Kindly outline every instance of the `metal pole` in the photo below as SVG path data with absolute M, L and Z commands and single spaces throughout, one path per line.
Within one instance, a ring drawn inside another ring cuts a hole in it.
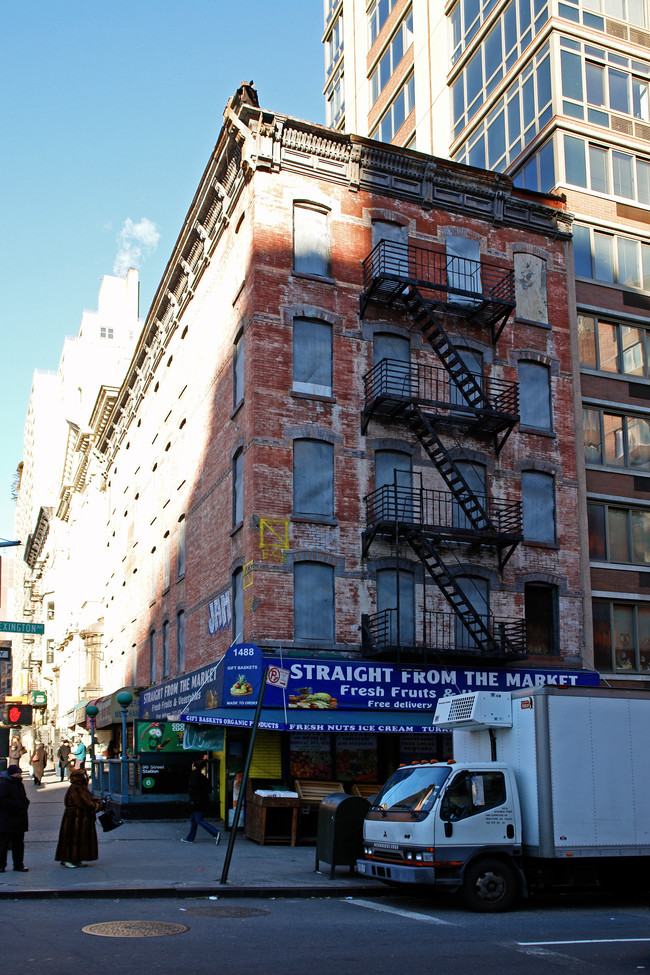
M 246 789 L 257 730 L 259 724 L 265 691 L 268 668 L 264 667 L 254 719 L 248 751 L 230 836 L 221 876 L 220 883 L 226 884 L 242 806 Z
M 91 786 L 94 790 L 95 782 L 95 719 L 92 715 L 90 719 L 91 723 L 91 742 L 90 746 L 91 756 Z
M 122 708 L 122 745 L 121 768 L 121 789 L 122 797 L 126 798 L 128 794 L 128 776 L 127 753 L 126 745 L 127 735 L 126 717 L 128 705 Z

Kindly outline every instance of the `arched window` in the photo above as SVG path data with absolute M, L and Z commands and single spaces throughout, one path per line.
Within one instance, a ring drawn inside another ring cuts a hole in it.
M 489 623 L 489 585 L 486 579 L 476 576 L 456 576 L 455 581 L 468 603 L 487 627 Z M 455 649 L 477 650 L 476 642 L 460 617 L 456 617 Z
M 332 327 L 329 323 L 305 318 L 295 318 L 293 322 L 293 391 L 315 395 L 332 396 Z
M 234 455 L 232 463 L 232 521 L 233 527 L 239 524 L 243 521 L 244 513 L 244 492 L 243 469 L 243 449 L 240 448 Z
M 520 361 L 518 369 L 519 387 L 520 420 L 522 425 L 538 429 L 550 430 L 552 426 L 551 409 L 551 394 L 550 371 L 547 366 L 536 362 Z
M 554 479 L 551 475 L 535 471 L 523 471 L 522 476 L 522 498 L 524 541 L 529 542 L 536 542 L 548 544 L 554 544 L 556 540 L 556 520 L 554 486 Z
M 331 257 L 329 211 L 320 205 L 305 203 L 294 203 L 294 271 L 301 273 L 329 277 L 331 273 Z
M 385 615 L 385 630 L 389 643 L 394 646 L 413 646 L 415 642 L 415 589 L 413 572 L 406 570 L 382 569 L 377 572 L 377 613 Z
M 185 668 L 185 614 L 182 610 L 177 613 L 176 620 L 176 670 L 179 674 L 184 672 Z
M 331 565 L 305 561 L 294 564 L 294 639 L 333 643 L 335 635 L 334 569 Z
M 293 515 L 324 517 L 334 517 L 334 449 L 332 444 L 317 440 L 306 439 L 294 441 L 293 472 Z
M 243 586 L 243 572 L 241 568 L 237 568 L 232 576 L 232 643 L 239 643 L 243 641 L 243 623 L 244 609 Z

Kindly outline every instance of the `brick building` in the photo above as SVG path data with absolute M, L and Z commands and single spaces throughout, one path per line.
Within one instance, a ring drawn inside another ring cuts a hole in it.
M 129 370 L 110 410 L 95 409 L 93 439 L 106 464 L 108 563 L 104 600 L 105 693 L 122 685 L 143 687 L 140 717 L 178 722 L 181 712 L 203 708 L 196 720 L 217 725 L 251 724 L 247 708 L 229 721 L 223 683 L 207 698 L 218 662 L 232 644 L 254 645 L 292 672 L 283 716 L 266 714 L 265 726 L 291 732 L 266 738 L 266 771 L 287 779 L 303 768 L 326 779 L 341 773 L 340 745 L 348 755 L 373 751 L 375 781 L 408 751 L 444 753 L 442 736 L 425 735 L 438 692 L 471 686 L 585 680 L 583 552 L 587 536 L 580 456 L 576 454 L 577 380 L 569 308 L 573 283 L 569 217 L 559 199 L 517 190 L 507 178 L 261 111 L 254 91 L 244 86 L 228 104 L 221 132 L 150 309 Z M 229 767 L 240 731 L 231 730 L 223 754 L 222 787 Z M 353 729 L 363 726 L 365 750 Z

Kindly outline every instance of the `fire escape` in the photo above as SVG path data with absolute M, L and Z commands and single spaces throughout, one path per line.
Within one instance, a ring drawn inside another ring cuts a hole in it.
M 500 661 L 525 658 L 525 620 L 497 619 L 459 583 L 462 563 L 458 556 L 486 549 L 494 554 L 501 571 L 523 537 L 521 502 L 491 498 L 486 488 L 477 492 L 464 466 L 456 461 L 468 436 L 489 444 L 497 457 L 518 420 L 518 384 L 471 372 L 447 331 L 463 327 L 482 337 L 487 329 L 495 346 L 514 305 L 514 271 L 404 243 L 382 240 L 364 263 L 364 290 L 361 296 L 361 316 L 371 300 L 406 312 L 435 352 L 438 364 L 416 364 L 383 358 L 365 378 L 365 400 L 361 421 L 364 434 L 370 421 L 404 424 L 430 458 L 447 490 L 425 488 L 421 479 L 396 470 L 393 483 L 380 487 L 366 498 L 366 524 L 363 536 L 363 557 L 367 557 L 375 538 L 389 540 L 398 558 L 403 551 L 414 553 L 452 610 L 429 612 L 423 599 L 422 637 L 407 645 L 400 630 L 399 583 L 398 606 L 362 619 L 363 652 L 368 656 L 397 655 L 398 659 L 446 658 Z

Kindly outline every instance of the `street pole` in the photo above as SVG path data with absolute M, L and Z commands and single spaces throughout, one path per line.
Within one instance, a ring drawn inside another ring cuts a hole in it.
M 94 789 L 96 783 L 95 780 L 95 723 L 99 708 L 95 705 L 90 704 L 86 706 L 86 716 L 90 719 L 91 727 L 91 741 L 90 745 L 91 761 L 91 784 Z
M 127 727 L 126 720 L 127 710 L 133 699 L 132 695 L 126 691 L 122 691 L 117 694 L 116 699 L 122 710 L 122 744 L 121 767 L 121 796 L 124 803 L 128 797 L 128 768 L 127 747 L 126 743 L 127 737 Z
M 243 804 L 253 752 L 256 735 L 261 715 L 268 671 L 268 667 L 264 667 L 254 719 L 248 751 L 236 807 L 220 881 L 221 885 L 226 883 L 237 831 L 241 810 Z

